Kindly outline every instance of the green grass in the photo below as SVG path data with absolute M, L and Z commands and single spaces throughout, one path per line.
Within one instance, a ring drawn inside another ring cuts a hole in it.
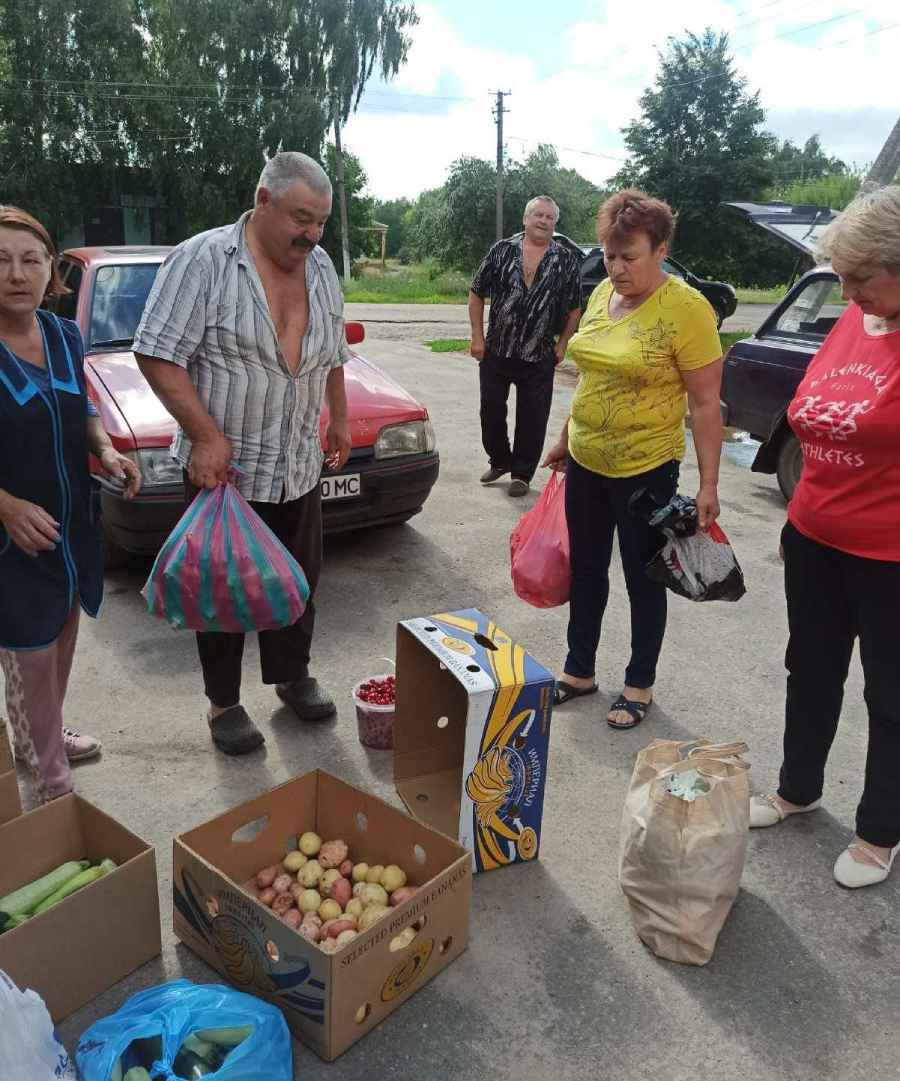
M 727 352 L 730 347 L 736 342 L 744 339 L 752 335 L 752 331 L 739 331 L 735 332 L 728 332 L 724 333 L 720 332 L 720 337 L 723 353 Z
M 389 264 L 385 272 L 377 267 L 352 280 L 349 286 L 345 287 L 345 300 L 349 302 L 366 303 L 416 303 L 421 304 L 466 303 L 468 298 L 470 276 L 458 271 L 444 271 L 427 263 L 404 267 Z
M 440 353 L 459 352 L 468 353 L 471 342 L 470 339 L 461 339 L 453 338 L 449 339 L 440 339 L 424 342 L 433 352 Z
M 779 285 L 771 288 L 738 287 L 736 291 L 739 304 L 776 304 L 783 298 L 787 291 L 787 285 Z

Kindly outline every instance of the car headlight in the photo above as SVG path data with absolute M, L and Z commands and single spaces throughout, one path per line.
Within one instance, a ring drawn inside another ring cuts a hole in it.
M 387 426 L 381 429 L 375 443 L 375 459 L 383 459 L 406 455 L 431 452 L 435 449 L 436 443 L 433 426 L 429 420 L 419 420 Z
M 169 447 L 161 448 L 141 449 L 127 454 L 136 463 L 142 474 L 144 488 L 156 486 L 167 486 L 181 483 L 183 478 L 181 464 L 171 457 Z

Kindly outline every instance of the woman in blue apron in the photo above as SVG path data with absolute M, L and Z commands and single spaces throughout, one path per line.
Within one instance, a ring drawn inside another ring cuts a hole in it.
M 56 270 L 56 253 L 49 235 L 38 221 L 18 208 L 0 206 L 0 661 L 5 675 L 7 711 L 15 733 L 16 751 L 30 769 L 41 802 L 69 793 L 73 787 L 67 747 L 73 759 L 91 750 L 91 741 L 63 727 L 62 707 L 76 641 L 80 608 L 95 617 L 102 601 L 103 560 L 98 501 L 88 470 L 88 455 L 92 452 L 109 475 L 123 479 L 127 498 L 139 491 L 141 480 L 136 464 L 115 450 L 87 396 L 83 370 L 83 343 L 77 325 L 38 308 L 48 294 L 66 293 Z

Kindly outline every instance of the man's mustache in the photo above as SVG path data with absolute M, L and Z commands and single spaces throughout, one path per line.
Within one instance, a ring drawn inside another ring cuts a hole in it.
M 292 246 L 311 251 L 315 245 L 306 240 L 298 238 L 291 242 Z

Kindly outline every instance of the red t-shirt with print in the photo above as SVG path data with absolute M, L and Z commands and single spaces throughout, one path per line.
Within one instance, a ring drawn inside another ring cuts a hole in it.
M 790 521 L 800 532 L 817 542 L 861 557 L 900 562 L 900 331 L 879 335 L 866 333 L 860 308 L 853 303 L 845 311 L 810 364 L 788 409 L 788 420 L 803 449 L 803 471 L 787 512 Z

